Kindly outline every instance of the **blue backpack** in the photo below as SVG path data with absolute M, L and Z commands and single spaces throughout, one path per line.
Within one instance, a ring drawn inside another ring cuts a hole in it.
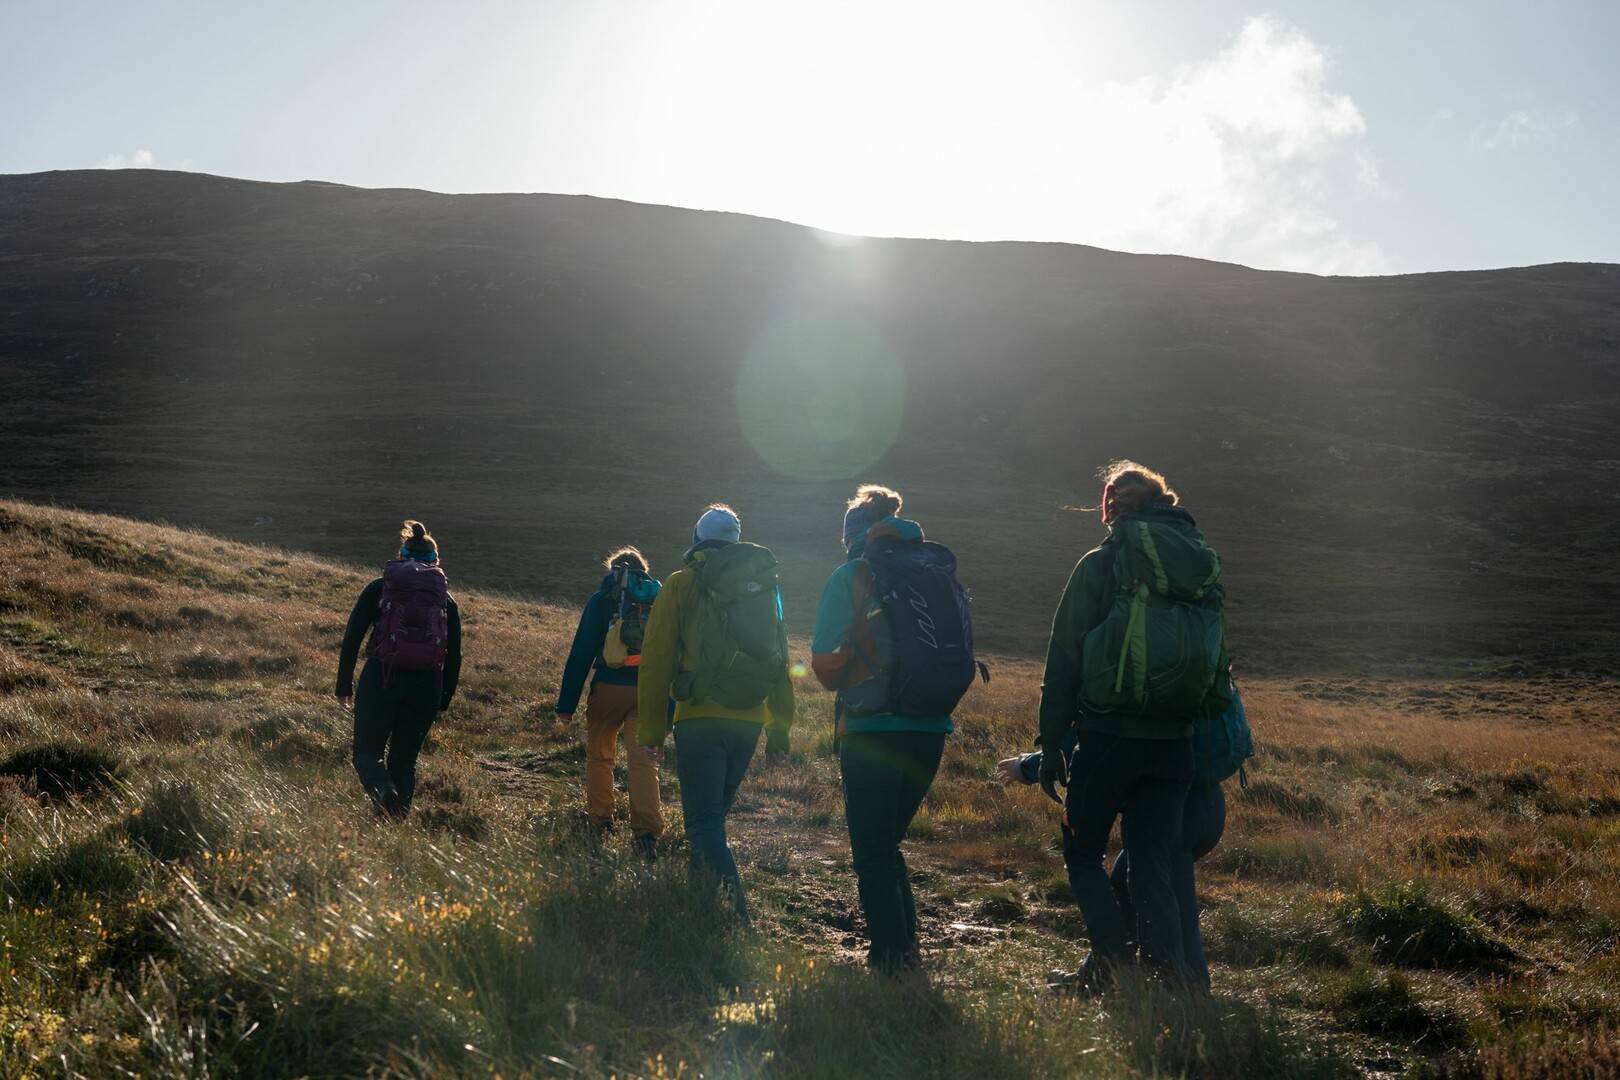
M 1246 786 L 1245 762 L 1254 755 L 1254 745 L 1240 693 L 1236 685 L 1229 682 L 1230 696 L 1212 695 L 1212 704 L 1194 727 L 1193 744 L 1196 780 L 1201 783 L 1218 783 L 1236 774 L 1240 774 L 1240 783 Z
M 885 537 L 871 541 L 863 557 L 871 577 L 871 603 L 878 608 L 878 617 L 870 619 L 870 644 L 876 655 L 865 658 L 876 676 L 840 695 L 845 711 L 855 716 L 885 713 L 902 716 L 929 717 L 950 715 L 979 674 L 988 683 L 988 669 L 975 658 L 969 595 L 956 578 L 957 559 L 949 549 L 937 543 Z
M 602 662 L 609 668 L 639 667 L 646 623 L 651 607 L 661 588 L 661 582 L 641 571 L 626 567 L 614 569 L 614 586 L 617 597 L 609 627 L 605 636 L 601 653 Z

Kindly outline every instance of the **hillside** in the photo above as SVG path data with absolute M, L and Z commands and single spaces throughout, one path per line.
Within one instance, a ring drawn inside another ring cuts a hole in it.
M 1374 279 L 1327 279 L 1061 245 L 840 240 L 780 222 L 557 195 L 468 195 L 251 182 L 147 170 L 0 176 L 0 342 L 8 393 L 0 428 L 0 493 L 153 517 L 350 559 L 374 559 L 373 541 L 405 512 L 429 521 L 464 580 L 520 594 L 581 598 L 593 584 L 592 559 L 619 542 L 641 542 L 668 569 L 700 505 L 719 497 L 739 506 L 750 534 L 784 556 L 790 613 L 802 630 L 837 551 L 837 514 L 852 475 L 902 486 L 917 517 L 961 554 L 986 640 L 999 651 L 1035 652 L 1069 567 L 1100 535 L 1093 520 L 1060 509 L 1093 501 L 1092 472 L 1112 455 L 1137 456 L 1166 469 L 1227 559 L 1239 662 L 1252 672 L 1613 670 L 1620 571 L 1609 556 L 1620 498 L 1620 266 L 1580 265 Z
M 1038 990 L 1045 970 L 1076 961 L 1085 946 L 1054 843 L 1054 810 L 1036 790 L 1005 791 L 989 779 L 994 761 L 1028 742 L 1035 669 L 1011 662 L 965 702 L 943 766 L 909 844 L 931 983 L 875 983 L 858 969 L 858 923 L 824 694 L 805 690 L 790 761 L 750 771 L 732 829 L 757 920 L 745 931 L 685 889 L 674 769 L 666 770 L 665 801 L 676 837 L 653 870 L 634 860 L 623 832 L 597 846 L 576 829 L 580 732 L 559 727 L 549 709 L 572 612 L 458 588 L 467 629 L 463 692 L 433 733 L 412 820 L 382 825 L 366 810 L 348 765 L 346 720 L 328 698 L 336 638 L 365 571 L 301 554 L 118 519 L 0 501 L 0 1024 L 0 1076 L 645 1076 L 1351 1077 L 1432 1068 L 1442 1075 L 1525 1079 L 1604 1074 L 1620 1054 L 1620 915 L 1614 835 L 1620 809 L 1620 698 L 1612 681 L 1250 681 L 1245 688 L 1260 746 L 1246 792 L 1231 785 L 1227 838 L 1199 870 L 1216 994 L 1192 1006 L 1135 983 L 1100 1004 L 1057 999 Z

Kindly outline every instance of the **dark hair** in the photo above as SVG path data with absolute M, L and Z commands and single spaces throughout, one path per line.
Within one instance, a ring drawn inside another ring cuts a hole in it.
M 866 510 L 873 521 L 879 521 L 885 518 L 899 514 L 903 506 L 903 497 L 897 492 L 890 488 L 874 484 L 865 484 L 860 486 L 847 505 L 847 511 L 859 508 Z
M 410 555 L 438 555 L 438 545 L 423 523 L 407 518 L 402 524 L 400 535 L 402 551 Z
M 603 562 L 604 568 L 610 570 L 626 567 L 639 570 L 643 573 L 650 573 L 650 565 L 641 551 L 633 545 L 626 545 L 608 555 Z

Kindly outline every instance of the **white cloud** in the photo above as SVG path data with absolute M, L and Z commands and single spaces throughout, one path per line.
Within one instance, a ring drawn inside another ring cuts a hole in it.
M 1383 180 L 1378 164 L 1370 154 L 1365 152 L 1357 152 L 1354 157 L 1356 168 L 1356 180 L 1361 187 L 1370 193 L 1383 197 L 1388 196 L 1390 192 Z
M 141 168 L 152 168 L 155 164 L 155 156 L 151 150 L 145 149 L 137 149 L 132 154 L 126 155 L 122 153 L 110 153 L 100 160 L 97 167 L 105 169 Z
M 1556 137 L 1562 133 L 1579 127 L 1580 119 L 1577 113 L 1570 109 L 1553 110 L 1532 108 L 1519 108 L 1511 111 L 1490 131 L 1475 134 L 1475 143 L 1486 151 L 1510 149 Z
M 1330 89 L 1328 57 L 1304 33 L 1270 17 L 1249 18 L 1235 39 L 1216 54 L 1165 79 L 1108 85 L 1082 108 L 1075 133 L 1082 146 L 1107 165 L 1082 174 L 1077 195 L 1088 205 L 1105 209 L 1091 225 L 1094 243 L 1145 250 L 1170 251 L 1246 262 L 1265 267 L 1328 273 L 1377 273 L 1392 270 L 1392 262 L 1376 245 L 1351 237 L 1331 210 L 1336 200 L 1360 193 L 1387 193 L 1373 158 L 1360 148 L 1367 124 L 1352 99 Z

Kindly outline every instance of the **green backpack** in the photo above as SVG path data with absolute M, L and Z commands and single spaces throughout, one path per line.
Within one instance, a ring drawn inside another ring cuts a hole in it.
M 1160 720 L 1193 719 L 1199 715 L 1220 671 L 1224 648 L 1223 590 L 1219 583 L 1221 567 L 1218 555 L 1191 525 L 1133 516 L 1122 521 L 1114 528 L 1116 595 L 1106 619 L 1087 634 L 1082 645 L 1081 707 L 1087 710 Z
M 687 627 L 696 644 L 696 655 L 686 655 L 690 667 L 679 676 L 671 690 L 677 701 L 704 700 L 732 709 L 750 709 L 763 703 L 782 677 L 787 664 L 787 646 L 778 581 L 778 562 L 769 550 L 758 545 L 738 542 L 708 551 L 693 567 L 695 582 Z

